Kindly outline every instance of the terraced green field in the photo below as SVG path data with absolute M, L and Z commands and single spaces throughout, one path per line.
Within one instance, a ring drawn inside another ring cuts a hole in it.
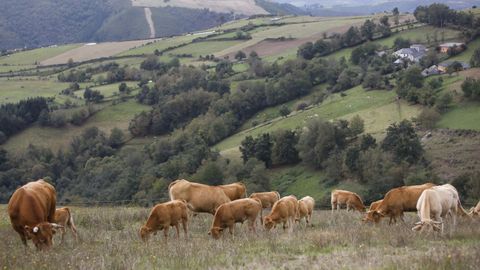
M 364 91 L 360 85 L 345 92 L 348 96 L 342 97 L 338 94 L 334 94 L 327 99 L 320 105 L 304 111 L 292 113 L 288 118 L 276 118 L 249 129 L 241 131 L 216 145 L 215 148 L 221 151 L 236 148 L 246 136 L 256 136 L 260 134 L 274 131 L 280 129 L 294 129 L 305 125 L 308 119 L 319 117 L 327 120 L 339 118 L 348 119 L 358 114 L 365 119 L 365 126 L 366 132 L 373 133 L 377 136 L 382 136 L 382 133 L 386 127 L 393 122 L 411 118 L 419 113 L 420 109 L 395 100 L 396 95 L 394 91 Z M 257 114 L 251 119 L 262 118 L 266 114 L 272 113 L 272 107 Z
M 170 47 L 174 47 L 183 44 L 187 44 L 191 42 L 195 38 L 207 36 L 209 34 L 204 34 L 200 35 L 188 35 L 180 36 L 169 38 L 162 39 L 156 42 L 146 45 L 142 46 L 120 53 L 119 56 L 137 55 L 144 54 L 153 54 L 155 50 L 161 51 L 166 49 Z
M 119 93 L 119 85 L 122 83 L 116 83 L 112 84 L 93 87 L 90 89 L 100 91 L 101 94 L 107 99 L 116 95 Z M 133 90 L 138 88 L 138 86 L 136 82 L 126 82 L 127 86 Z M 83 95 L 85 90 L 78 90 L 80 91 L 75 91 L 75 95 L 80 98 L 83 98 Z
M 205 42 L 198 42 L 190 44 L 186 46 L 181 47 L 168 52 L 168 54 L 175 55 L 186 54 L 190 54 L 195 58 L 201 55 L 203 56 L 212 54 L 216 55 L 219 52 L 225 49 L 242 43 L 242 41 L 207 41 Z
M 0 79 L 0 104 L 7 103 L 14 103 L 26 98 L 39 96 L 44 97 L 52 97 L 58 95 L 60 91 L 68 87 L 69 83 L 64 83 L 58 82 L 51 80 L 40 80 L 36 79 L 20 80 L 14 80 Z
M 460 129 L 467 129 L 476 130 L 480 131 L 480 102 L 469 102 L 467 103 L 458 105 L 453 108 L 445 114 L 442 117 L 438 123 L 437 126 L 441 128 Z
M 111 129 L 116 127 L 122 130 L 127 137 L 129 136 L 128 127 L 131 119 L 137 114 L 143 111 L 149 111 L 151 107 L 140 104 L 133 100 L 115 105 L 108 106 L 91 117 L 81 126 L 68 125 L 63 128 L 57 128 L 43 127 L 35 125 L 13 136 L 2 146 L 8 151 L 12 153 L 21 153 L 31 144 L 50 148 L 54 152 L 61 148 L 66 146 L 70 143 L 74 136 L 80 135 L 82 131 L 90 127 L 97 127 L 101 130 L 109 134 Z
M 15 66 L 32 65 L 36 65 L 42 61 L 50 58 L 70 50 L 81 46 L 81 44 L 70 44 L 68 45 L 64 45 L 56 47 L 50 47 L 42 48 L 31 50 L 15 53 L 11 55 L 0 57 L 0 66 L 5 64 Z

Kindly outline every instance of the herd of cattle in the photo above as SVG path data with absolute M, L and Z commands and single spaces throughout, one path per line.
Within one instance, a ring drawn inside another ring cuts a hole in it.
M 152 209 L 146 222 L 140 229 L 140 238 L 146 242 L 150 235 L 164 229 L 164 235 L 167 239 L 169 228 L 175 226 L 177 239 L 180 235 L 179 228 L 181 223 L 186 239 L 188 234 L 189 212 L 200 213 L 209 213 L 213 215 L 213 221 L 208 234 L 217 240 L 221 235 L 227 227 L 232 237 L 235 224 L 247 221 L 249 229 L 256 233 L 257 218 L 268 232 L 279 224 L 293 232 L 294 224 L 304 218 L 307 225 L 310 224 L 315 203 L 312 197 L 307 196 L 299 200 L 293 195 L 282 197 L 277 191 L 253 193 L 247 198 L 245 184 L 239 183 L 217 186 L 212 186 L 181 180 L 173 181 L 169 186 L 169 194 L 171 201 L 159 204 Z M 480 216 L 480 202 L 467 213 L 461 205 L 457 190 L 450 184 L 438 186 L 427 182 L 427 184 L 395 188 L 386 193 L 383 199 L 372 203 L 368 211 L 359 195 L 345 190 L 334 190 L 331 194 L 332 211 L 346 205 L 347 210 L 355 210 L 366 213 L 363 220 L 378 223 L 382 217 L 390 217 L 389 224 L 396 222 L 398 217 L 402 220 L 404 211 L 418 211 L 420 221 L 411 229 L 416 231 L 428 228 L 443 232 L 443 221 L 447 216 L 451 218 L 455 227 L 457 215 L 473 217 Z M 8 205 L 8 212 L 13 228 L 20 236 L 25 247 L 30 239 L 39 250 L 51 248 L 53 234 L 57 231 L 61 231 L 63 240 L 66 228 L 70 228 L 77 239 L 77 234 L 70 209 L 65 207 L 56 209 L 56 192 L 53 186 L 42 180 L 28 183 L 13 193 Z M 264 208 L 271 208 L 270 213 L 263 218 Z

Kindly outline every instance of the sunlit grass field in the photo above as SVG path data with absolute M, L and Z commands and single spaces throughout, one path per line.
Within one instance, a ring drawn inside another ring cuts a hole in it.
M 207 233 L 212 221 L 212 215 L 202 214 L 190 219 L 188 239 L 184 239 L 183 232 L 178 240 L 174 238 L 174 230 L 170 230 L 169 240 L 163 241 L 163 231 L 152 237 L 147 245 L 140 240 L 138 230 L 147 218 L 150 209 L 135 207 L 71 207 L 80 240 L 76 243 L 71 234 L 67 231 L 66 241 L 60 245 L 60 236 L 55 236 L 54 248 L 47 252 L 36 252 L 31 242 L 26 252 L 17 233 L 11 228 L 6 212 L 6 205 L 1 205 L 0 210 L 0 269 L 7 269 L 208 269 L 390 269 L 476 269 L 480 262 L 480 238 L 479 221 L 460 220 L 456 229 L 451 234 L 447 228 L 445 235 L 427 233 L 421 234 L 413 232 L 411 228 L 418 218 L 412 213 L 407 215 L 405 224 L 401 223 L 389 226 L 385 221 L 379 225 L 363 224 L 360 220 L 362 216 L 357 212 L 345 212 L 315 211 L 313 218 L 313 227 L 306 228 L 304 224 L 294 227 L 293 234 L 278 228 L 271 232 L 265 232 L 257 223 L 257 235 L 248 232 L 246 225 L 237 224 L 234 239 L 226 234 L 219 240 L 212 239 Z

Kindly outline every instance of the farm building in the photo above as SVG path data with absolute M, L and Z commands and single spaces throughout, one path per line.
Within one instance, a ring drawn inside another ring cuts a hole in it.
M 466 49 L 466 45 L 464 43 L 458 42 L 448 42 L 450 43 L 446 43 L 439 45 L 438 50 L 442 53 L 449 53 L 450 50 L 455 50 L 458 52 L 460 52 Z
M 437 65 L 434 65 L 430 67 L 423 70 L 421 74 L 425 77 L 433 75 L 437 75 L 441 73 L 439 70 Z
M 440 71 L 442 73 L 446 73 L 448 68 L 449 67 L 453 64 L 456 63 L 460 63 L 462 67 L 462 70 L 465 70 L 470 68 L 470 65 L 467 63 L 459 61 L 445 61 L 439 64 L 438 65 L 438 71 Z
M 426 47 L 420 44 L 414 44 L 409 47 L 411 48 L 403 48 L 393 53 L 393 55 L 399 58 L 403 59 L 407 59 L 413 62 L 414 62 L 418 63 L 423 56 L 425 56 L 427 50 Z

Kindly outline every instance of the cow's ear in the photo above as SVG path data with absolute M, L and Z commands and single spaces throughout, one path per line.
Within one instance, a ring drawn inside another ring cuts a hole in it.
M 56 231 L 57 230 L 63 228 L 64 228 L 64 226 L 54 223 L 50 223 L 51 228 L 54 234 Z

